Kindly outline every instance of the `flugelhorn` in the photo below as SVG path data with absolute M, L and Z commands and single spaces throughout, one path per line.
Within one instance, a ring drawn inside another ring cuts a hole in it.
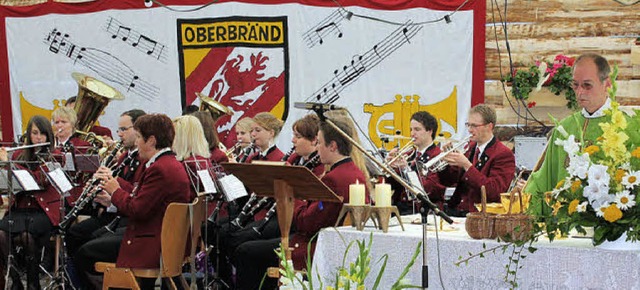
M 448 164 L 444 159 L 445 156 L 454 151 L 458 151 L 463 153 L 467 151 L 467 146 L 469 142 L 471 135 L 469 135 L 459 142 L 455 143 L 452 147 L 442 152 L 438 155 L 427 162 L 421 165 L 421 168 L 424 174 L 431 172 L 438 172 L 443 170 Z
M 415 149 L 414 140 L 412 137 L 403 147 L 399 149 L 394 157 L 387 162 L 386 161 L 387 167 L 391 165 L 400 158 L 407 158 L 409 157 L 411 152 L 416 150 Z

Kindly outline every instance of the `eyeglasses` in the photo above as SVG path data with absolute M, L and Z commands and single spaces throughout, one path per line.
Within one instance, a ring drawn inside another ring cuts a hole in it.
M 586 82 L 581 84 L 577 82 L 573 82 L 571 85 L 572 89 L 577 92 L 578 88 L 582 88 L 584 91 L 588 91 L 592 89 L 594 85 L 591 83 Z
M 117 132 L 123 132 L 133 127 L 134 126 L 129 126 L 127 127 L 119 127 L 117 130 Z
M 465 123 L 465 126 L 468 128 L 476 129 L 476 128 L 484 126 L 488 124 L 489 123 L 481 124 L 476 124 L 468 123 L 469 122 Z

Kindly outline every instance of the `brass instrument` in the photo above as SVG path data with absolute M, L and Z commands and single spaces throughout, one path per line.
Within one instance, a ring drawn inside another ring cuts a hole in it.
M 76 102 L 74 108 L 77 114 L 77 120 L 76 127 L 80 131 L 85 132 L 89 132 L 94 125 L 100 115 L 112 99 L 113 100 L 123 100 L 124 96 L 118 91 L 112 87 L 92 77 L 80 73 L 74 72 L 72 76 L 79 86 Z
M 199 92 L 195 92 L 201 102 L 199 107 L 200 111 L 208 111 L 211 115 L 215 123 L 221 116 L 225 114 L 231 116 L 233 115 L 233 112 L 226 106 Z
M 240 141 L 237 141 L 232 147 L 228 148 L 225 152 L 225 154 L 229 160 L 234 159 L 236 158 L 235 153 L 238 148 L 244 143 Z
M 83 137 L 84 140 L 90 143 L 97 148 L 103 148 L 106 144 L 105 140 L 101 137 L 90 131 L 95 124 L 97 120 L 111 100 L 123 100 L 124 96 L 119 91 L 108 85 L 92 77 L 76 72 L 71 74 L 78 86 L 78 91 L 74 108 L 77 115 L 76 129 L 75 133 Z
M 471 135 L 469 135 L 459 142 L 455 144 L 447 150 L 442 152 L 438 155 L 428 161 L 427 163 L 421 164 L 422 173 L 426 175 L 426 173 L 431 172 L 438 172 L 443 170 L 448 164 L 444 159 L 445 156 L 452 152 L 457 151 L 463 153 L 468 150 L 468 145 Z
M 414 140 L 412 137 L 409 142 L 406 143 L 403 147 L 399 149 L 395 156 L 387 162 L 386 163 L 387 167 L 391 165 L 401 157 L 406 159 L 407 158 L 412 155 L 412 151 L 415 152 L 416 147 L 414 144 Z

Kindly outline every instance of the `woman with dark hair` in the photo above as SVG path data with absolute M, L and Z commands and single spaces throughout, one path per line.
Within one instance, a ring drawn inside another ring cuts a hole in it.
M 198 111 L 191 114 L 197 118 L 200 122 L 210 151 L 210 160 L 217 164 L 230 161 L 228 157 L 224 151 L 220 149 L 220 144 L 218 136 L 215 130 L 215 123 L 209 112 L 202 111 Z
M 174 126 L 170 118 L 163 114 L 149 114 L 139 117 L 133 126 L 136 133 L 136 143 L 140 157 L 144 160 L 148 160 L 144 165 L 145 169 L 137 185 L 129 193 L 121 188 L 117 180 L 108 174 L 97 176 L 103 181 L 100 187 L 104 190 L 96 196 L 95 201 L 105 206 L 115 205 L 118 209 L 118 213 L 129 218 L 126 230 L 121 244 L 116 262 L 117 267 L 138 268 L 156 268 L 160 267 L 161 237 L 162 222 L 167 206 L 173 202 L 189 202 L 190 184 L 185 168 L 177 159 L 171 148 L 175 134 Z M 153 289 L 155 279 L 141 279 L 141 289 Z
M 52 230 L 60 222 L 60 195 L 48 181 L 43 171 L 39 169 L 40 163 L 36 154 L 43 152 L 52 152 L 54 148 L 54 136 L 51 124 L 48 119 L 42 116 L 36 115 L 31 118 L 27 126 L 25 146 L 50 142 L 47 146 L 29 148 L 14 152 L 12 160 L 16 162 L 18 169 L 28 170 L 42 189 L 40 190 L 16 193 L 10 201 L 10 207 L 9 211 L 0 222 L 0 266 L 3 272 L 7 270 L 6 260 L 11 250 L 21 246 L 24 250 L 25 265 L 27 274 L 27 283 L 28 289 L 40 289 L 38 270 L 39 262 L 39 250 L 49 238 Z M 11 267 L 9 275 L 12 281 L 12 289 L 24 289 L 20 277 L 15 267 Z M 6 161 L 10 159 L 5 148 L 0 148 L 0 161 Z M 1 281 L 2 288 L 4 288 L 4 274 L 2 274 Z

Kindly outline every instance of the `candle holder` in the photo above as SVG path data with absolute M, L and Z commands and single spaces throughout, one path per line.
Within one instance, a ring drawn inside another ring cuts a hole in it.
M 358 205 L 344 204 L 342 207 L 335 225 L 337 228 L 341 219 L 347 214 L 351 221 L 352 227 L 356 227 L 357 230 L 362 231 L 366 222 L 370 216 L 370 212 L 372 208 L 370 205 Z
M 388 233 L 389 220 L 391 219 L 392 213 L 396 217 L 403 231 L 405 230 L 398 210 L 396 206 L 389 206 L 379 207 L 371 207 L 370 213 L 370 217 L 374 222 L 374 224 L 377 223 L 378 228 L 382 230 L 384 233 Z

